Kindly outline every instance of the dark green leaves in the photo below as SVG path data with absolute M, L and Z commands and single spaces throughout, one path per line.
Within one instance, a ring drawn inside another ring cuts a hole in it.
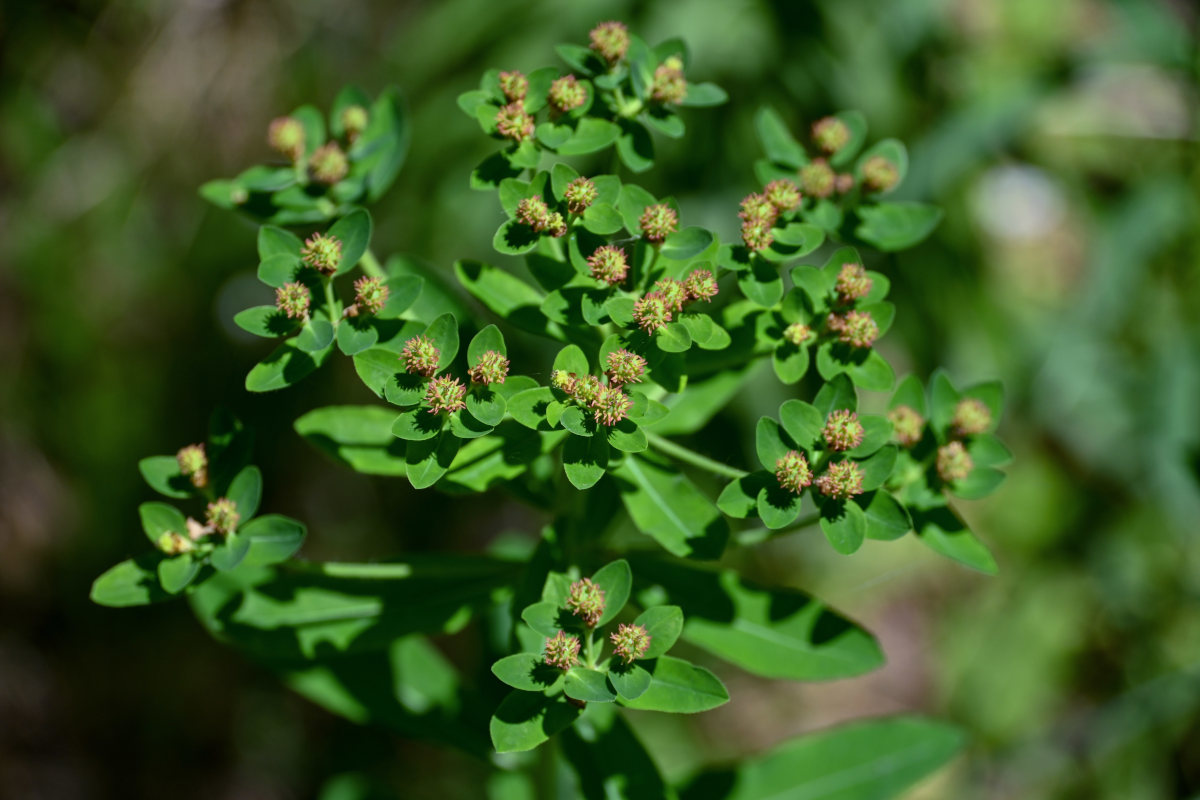
M 941 209 L 927 204 L 909 203 L 881 203 L 875 206 L 863 207 L 857 211 L 861 221 L 855 230 L 855 235 L 864 241 L 884 251 L 897 251 L 912 247 L 927 237 L 941 221 L 943 214 Z
M 643 664 L 652 677 L 650 683 L 644 692 L 635 698 L 621 697 L 619 703 L 633 709 L 677 713 L 700 713 L 720 706 L 729 701 L 728 692 L 717 677 L 704 668 L 670 656 L 663 656 Z
M 620 479 L 621 499 L 638 529 L 656 540 L 669 552 L 678 556 L 700 558 L 715 558 L 723 551 L 729 532 L 727 523 L 709 499 L 702 493 L 680 472 L 639 456 L 629 456 L 612 474 Z

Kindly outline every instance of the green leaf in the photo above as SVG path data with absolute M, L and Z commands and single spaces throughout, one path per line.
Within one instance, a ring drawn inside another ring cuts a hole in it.
M 900 538 L 912 529 L 912 522 L 906 509 L 893 497 L 885 491 L 880 490 L 865 494 L 856 501 L 863 509 L 866 521 L 866 537 L 871 539 L 889 541 Z
M 813 447 L 822 437 L 822 433 L 825 423 L 825 417 L 812 405 L 795 399 L 784 402 L 780 407 L 779 412 L 780 422 L 784 430 L 793 440 L 806 450 L 812 451 Z
M 609 459 L 609 446 L 605 436 L 569 436 L 562 450 L 563 469 L 568 479 L 577 489 L 583 490 L 593 487 L 604 475 Z
M 566 674 L 564 680 L 564 692 L 568 697 L 585 702 L 612 702 L 616 699 L 616 695 L 608 686 L 605 673 L 577 665 L 571 668 Z
M 302 268 L 302 263 L 298 255 L 287 253 L 281 253 L 265 257 L 258 266 L 257 275 L 260 281 L 273 288 L 278 288 L 289 282 L 294 281 Z
M 632 583 L 632 575 L 628 562 L 623 559 L 619 559 L 608 564 L 596 571 L 591 579 L 604 590 L 605 598 L 604 612 L 596 627 L 602 627 L 615 619 L 627 602 L 631 591 Z
M 604 149 L 615 143 L 621 130 L 609 121 L 593 117 L 586 117 L 581 119 L 570 139 L 556 149 L 560 155 L 580 155 L 596 152 Z
M 611 473 L 621 480 L 620 489 L 622 501 L 638 529 L 656 540 L 669 552 L 680 557 L 717 558 L 723 550 L 729 535 L 728 524 L 709 499 L 675 468 L 663 466 L 640 455 L 630 455 Z
M 661 247 L 661 256 L 668 259 L 679 261 L 685 261 L 699 255 L 708 249 L 715 241 L 713 234 L 707 229 L 695 226 L 691 226 L 675 232 L 667 236 Z
M 368 248 L 372 230 L 372 219 L 365 209 L 359 208 L 338 220 L 328 231 L 328 235 L 336 238 L 342 243 L 341 256 L 336 274 L 343 274 L 354 268 Z
M 778 113 L 773 108 L 761 107 L 755 117 L 755 126 L 759 139 L 769 159 L 795 169 L 808 162 L 804 149 L 794 138 Z
M 737 518 L 746 518 L 757 514 L 757 499 L 761 490 L 775 480 L 773 475 L 769 471 L 760 470 L 734 480 L 727 484 L 718 498 L 717 503 L 718 508 L 727 515 Z
M 763 486 L 760 490 L 756 500 L 756 509 L 759 517 L 768 529 L 777 530 L 786 527 L 796 520 L 801 510 L 802 498 L 780 486 L 776 480 Z
M 992 467 L 1007 464 L 1012 460 L 1012 455 L 1005 444 L 992 434 L 978 434 L 970 437 L 967 443 L 967 451 L 976 467 Z
M 889 442 L 893 433 L 893 425 L 887 418 L 873 415 L 863 415 L 858 418 L 864 429 L 862 440 L 858 446 L 848 451 L 847 455 L 853 458 L 861 458 L 872 454 Z
M 264 566 L 278 563 L 288 560 L 300 548 L 306 536 L 306 528 L 302 523 L 284 516 L 275 514 L 268 514 L 254 519 L 242 526 L 237 535 L 249 541 L 249 549 L 242 563 L 249 566 Z
M 615 449 L 628 453 L 636 453 L 645 451 L 648 447 L 648 440 L 644 432 L 637 424 L 630 419 L 624 419 L 615 426 L 601 429 L 606 430 L 609 443 Z
M 776 467 L 777 462 L 789 451 L 793 449 L 792 442 L 784 440 L 779 423 L 770 418 L 764 417 L 758 420 L 755 431 L 755 441 L 756 453 L 763 468 L 772 472 Z
M 494 426 L 481 422 L 465 410 L 458 410 L 450 414 L 448 418 L 448 426 L 451 434 L 461 440 L 470 440 L 485 436 L 493 432 Z
M 835 551 L 846 556 L 852 554 L 860 548 L 865 538 L 867 525 L 864 511 L 852 500 L 840 501 L 822 497 L 819 504 L 820 512 L 820 527 Z
M 461 261 L 455 263 L 455 272 L 462 285 L 496 315 L 507 320 L 513 325 L 535 333 L 545 334 L 558 328 L 549 323 L 539 309 L 546 296 L 527 283 L 493 266 L 473 261 Z
M 562 671 L 545 663 L 539 655 L 532 653 L 519 653 L 501 659 L 492 665 L 491 670 L 496 677 L 509 686 L 525 692 L 540 692 L 551 687 L 563 677 Z
M 684 619 L 682 609 L 678 606 L 655 606 L 644 611 L 634 620 L 634 624 L 644 626 L 650 637 L 650 645 L 641 659 L 653 659 L 665 655 L 676 642 L 683 631 Z
M 141 504 L 138 509 L 140 519 L 144 531 L 151 544 L 157 547 L 158 540 L 165 533 L 171 532 L 186 536 L 188 532 L 185 517 L 180 511 L 173 506 L 160 502 L 150 502 Z
M 797 347 L 785 341 L 772 353 L 772 364 L 775 372 L 780 381 L 786 384 L 793 384 L 802 379 L 807 372 L 810 362 L 808 347 Z
M 609 664 L 608 673 L 609 684 L 622 700 L 634 700 L 641 696 L 650 686 L 652 679 L 650 672 L 636 662 L 629 664 L 624 664 L 615 660 Z
M 721 681 L 707 669 L 670 656 L 662 656 L 654 660 L 642 662 L 651 675 L 651 683 L 644 693 L 633 699 L 621 698 L 621 704 L 633 709 L 679 713 L 697 713 L 718 707 L 729 701 L 728 693 Z
M 445 421 L 441 415 L 429 413 L 428 409 L 419 407 L 405 411 L 395 418 L 391 431 L 397 438 L 412 442 L 432 439 L 440 434 L 445 426 Z
M 819 248 L 825 239 L 825 231 L 816 225 L 800 222 L 792 222 L 785 227 L 774 231 L 774 241 L 771 247 L 763 253 L 764 257 L 773 261 L 785 261 L 805 256 Z
M 915 375 L 908 375 L 897 386 L 888 407 L 892 409 L 902 405 L 907 405 L 923 417 L 928 415 L 925 398 L 925 392 L 921 382 Z
M 404 459 L 404 443 L 392 436 L 391 429 L 397 415 L 393 409 L 379 406 L 332 406 L 311 411 L 295 421 L 294 427 L 297 432 L 315 446 L 356 471 L 368 474 L 398 476 L 406 474 L 406 465 Z
M 541 431 L 552 431 L 557 425 L 551 425 L 547 417 L 547 412 L 551 405 L 557 402 L 550 388 L 546 387 L 538 387 L 520 392 L 508 400 L 508 413 L 519 423 L 531 429 Z
M 897 448 L 893 446 L 887 446 L 859 462 L 862 475 L 862 490 L 867 491 L 872 491 L 878 488 L 890 477 L 897 458 Z
M 450 366 L 458 352 L 459 346 L 459 332 L 457 320 L 453 314 L 445 313 L 436 318 L 425 330 L 425 334 L 439 350 L 438 371 L 444 370 Z
M 728 99 L 727 93 L 717 85 L 710 82 L 702 83 L 688 83 L 687 92 L 680 105 L 686 107 L 710 107 L 724 104 Z
M 234 323 L 240 328 L 254 335 L 268 338 L 272 338 L 288 334 L 296 328 L 298 324 L 296 320 L 289 319 L 283 312 L 273 305 L 263 305 L 249 308 L 239 312 L 234 317 Z
M 370 320 L 358 318 L 346 318 L 341 321 L 337 328 L 336 338 L 339 350 L 347 356 L 353 356 L 372 347 L 377 343 L 379 336 L 377 329 L 372 325 Z
M 899 251 L 914 246 L 931 234 L 943 217 L 943 211 L 938 207 L 921 203 L 907 202 L 903 203 L 881 203 L 875 206 L 860 206 L 857 211 L 861 221 L 855 230 L 855 236 L 885 252 Z
M 326 361 L 333 349 L 327 348 L 316 353 L 306 353 L 291 341 L 286 341 L 264 360 L 254 366 L 246 376 L 245 387 L 249 392 L 267 392 L 286 388 L 298 382 L 313 372 Z
M 531 252 L 537 247 L 540 235 L 529 226 L 514 219 L 509 219 L 501 224 L 493 238 L 493 247 L 497 252 L 508 255 L 520 255 Z
M 524 171 L 513 166 L 501 151 L 487 157 L 473 169 L 469 181 L 470 188 L 479 191 L 496 191 L 503 180 L 517 177 Z M 487 107 L 482 105 L 477 110 L 477 112 Z M 494 125 L 494 115 L 490 121 Z
M 636 184 L 625 183 L 621 187 L 617 207 L 624 221 L 624 226 L 629 233 L 636 236 L 640 236 L 640 219 L 646 207 L 658 203 L 652 194 Z
M 930 420 L 934 429 L 940 436 L 944 436 L 952 421 L 956 407 L 961 396 L 951 383 L 945 372 L 939 369 L 932 376 L 930 382 Z
M 170 599 L 171 595 L 162 589 L 157 576 L 157 566 L 164 559 L 160 552 L 149 552 L 135 558 L 124 561 L 107 570 L 94 581 L 89 598 L 97 604 L 110 607 L 125 607 L 143 605 Z
M 532 630 L 544 637 L 553 637 L 560 631 L 582 631 L 581 620 L 559 604 L 549 601 L 536 603 L 526 607 L 522 612 L 521 618 Z
M 488 426 L 496 426 L 504 419 L 507 409 L 507 405 L 503 396 L 492 387 L 473 386 L 465 396 L 466 410 L 477 421 Z
M 551 736 L 570 725 L 581 713 L 580 709 L 570 704 L 560 696 L 552 698 L 539 694 L 514 690 L 503 701 L 492 716 L 489 728 L 492 742 L 496 751 L 501 753 L 531 750 L 547 740 Z
M 993 493 L 1003 483 L 1005 476 L 1004 472 L 985 466 L 975 466 L 964 480 L 953 483 L 950 487 L 953 494 L 963 499 L 970 500 L 980 499 Z
M 407 475 L 412 486 L 416 489 L 429 488 L 444 476 L 453 462 L 461 445 L 460 440 L 448 432 L 443 432 L 440 437 L 423 441 L 410 443 L 406 449 Z
M 654 334 L 654 340 L 659 349 L 668 353 L 677 353 L 686 352 L 691 346 L 692 340 L 687 326 L 678 322 L 670 322 Z
M 611 235 L 621 230 L 623 226 L 623 219 L 619 212 L 610 204 L 595 203 L 586 209 L 581 219 L 584 228 L 597 235 Z
M 180 472 L 177 458 L 173 456 L 152 456 L 140 460 L 138 464 L 139 471 L 148 485 L 162 495 L 178 499 L 183 499 L 191 496 L 196 489 L 189 479 Z
M 165 591 L 171 594 L 178 594 L 190 584 L 199 572 L 201 564 L 193 558 L 191 554 L 185 553 L 172 557 L 165 558 L 158 563 L 157 573 L 160 584 Z
M 771 262 L 759 257 L 751 257 L 748 269 L 738 273 L 737 278 L 738 286 L 747 298 L 763 308 L 773 308 L 783 298 L 783 282 L 778 270 Z
M 555 51 L 572 69 L 589 76 L 606 71 L 607 67 L 593 51 L 586 47 L 574 44 L 560 44 L 555 46 Z
M 261 472 L 256 466 L 247 466 L 236 475 L 226 493 L 227 497 L 235 503 L 241 522 L 245 523 L 252 519 L 257 513 L 261 499 L 263 482 Z
M 318 353 L 324 350 L 333 342 L 335 334 L 334 328 L 325 318 L 315 317 L 308 321 L 300 331 L 291 341 L 298 349 L 306 353 Z
M 251 543 L 245 536 L 235 533 L 226 537 L 225 541 L 213 550 L 209 558 L 209 563 L 218 571 L 227 572 L 237 568 L 248 554 Z
M 823 422 L 833 410 L 857 411 L 857 396 L 852 383 L 846 375 L 838 375 L 823 386 L 818 392 L 813 403 Z
M 986 574 L 993 575 L 999 571 L 993 556 L 985 545 L 975 537 L 954 511 L 946 506 L 932 509 L 912 512 L 914 529 L 919 539 L 937 553 Z
M 588 375 L 590 369 L 587 358 L 583 351 L 579 346 L 572 344 L 561 349 L 554 359 L 552 369 L 563 371 L 580 376 Z

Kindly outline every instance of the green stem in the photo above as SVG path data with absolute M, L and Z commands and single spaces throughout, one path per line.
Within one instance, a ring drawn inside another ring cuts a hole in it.
M 386 274 L 380 263 L 369 248 L 363 254 L 360 262 L 365 272 L 372 277 L 386 278 Z
M 340 321 L 340 314 L 338 314 L 336 307 L 336 300 L 333 289 L 331 278 L 326 277 L 323 280 L 325 291 L 325 299 L 330 318 L 335 328 Z
M 669 456 L 720 476 L 736 479 L 742 478 L 749 474 L 745 471 L 714 460 L 652 432 L 644 431 L 648 441 L 652 447 Z
M 595 669 L 594 638 L 594 629 L 589 628 L 587 634 L 585 648 L 585 655 L 588 668 Z
M 787 527 L 775 530 L 764 528 L 749 529 L 736 534 L 735 540 L 738 545 L 745 546 L 751 546 L 773 538 L 797 532 L 810 527 L 818 522 L 820 518 L 820 514 L 813 514 L 802 518 Z

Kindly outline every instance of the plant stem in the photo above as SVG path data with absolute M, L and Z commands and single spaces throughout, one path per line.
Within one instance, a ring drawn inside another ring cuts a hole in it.
M 337 313 L 336 306 L 336 299 L 333 290 L 332 279 L 327 277 L 323 279 L 325 292 L 326 304 L 332 324 L 336 328 L 340 320 L 340 314 Z
M 368 248 L 363 254 L 360 262 L 365 272 L 372 277 L 386 278 L 386 274 L 380 263 L 374 255 L 372 251 Z
M 748 472 L 709 458 L 703 455 L 652 432 L 644 431 L 650 445 L 661 452 L 674 458 L 705 470 L 717 475 L 734 479 L 745 477 Z

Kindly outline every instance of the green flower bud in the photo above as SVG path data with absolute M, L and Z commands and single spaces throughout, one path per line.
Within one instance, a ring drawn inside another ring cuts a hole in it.
M 324 275 L 331 276 L 336 273 L 340 265 L 342 253 L 342 243 L 338 238 L 321 233 L 314 233 L 305 243 L 301 251 L 301 258 L 304 263 Z
M 975 435 L 987 432 L 992 427 L 992 417 L 991 412 L 987 405 L 975 398 L 969 397 L 961 399 L 955 409 L 951 426 L 954 434 L 961 437 Z
M 763 195 L 780 214 L 792 211 L 799 207 L 801 200 L 801 196 L 798 188 L 792 181 L 784 179 L 770 181 L 764 188 Z
M 575 382 L 570 394 L 580 405 L 591 408 L 595 406 L 606 388 L 596 376 L 590 375 L 575 377 Z
M 646 207 L 640 218 L 640 226 L 645 238 L 652 243 L 660 243 L 670 234 L 675 232 L 678 228 L 678 218 L 676 212 L 667 204 L 654 204 Z
M 847 125 L 841 120 L 835 117 L 826 117 L 813 124 L 812 131 L 813 141 L 820 150 L 828 155 L 833 155 L 843 148 L 849 141 L 851 134 Z
M 508 102 L 513 103 L 524 100 L 527 94 L 529 85 L 528 80 L 522 72 L 514 71 L 499 72 L 499 82 L 501 90 Z
M 739 217 L 745 223 L 758 223 L 769 227 L 773 226 L 779 215 L 779 210 L 776 206 L 764 193 L 751 193 L 741 201 Z
M 776 461 L 775 474 L 777 481 L 782 488 L 796 495 L 801 494 L 804 488 L 812 484 L 813 478 L 812 472 L 805 455 L 795 450 L 791 450 Z
M 195 488 L 202 489 L 206 487 L 208 482 L 207 468 L 208 464 L 204 444 L 193 444 L 179 450 L 176 455 L 179 468 L 182 474 L 189 479 Z
M 847 410 L 835 410 L 828 415 L 822 434 L 827 447 L 834 451 L 843 451 L 850 450 L 861 444 L 864 434 L 864 429 L 855 412 Z
M 592 405 L 596 423 L 610 427 L 616 425 L 627 417 L 629 410 L 632 406 L 632 400 L 618 386 L 603 386 Z
M 173 556 L 192 551 L 194 547 L 193 543 L 187 538 L 176 532 L 165 532 L 157 539 L 156 544 L 159 550 L 169 556 Z
M 621 248 L 611 245 L 604 245 L 596 249 L 587 261 L 592 277 L 611 286 L 616 286 L 624 281 L 628 272 L 628 264 L 626 254 Z
M 808 325 L 798 322 L 789 325 L 783 332 L 784 339 L 793 345 L 799 347 L 812 335 L 812 330 Z
M 593 182 L 586 177 L 580 177 L 571 181 L 564 191 L 564 196 L 569 212 L 573 214 L 583 214 L 586 209 L 591 206 L 598 196 L 598 192 Z
M 652 334 L 666 325 L 672 318 L 671 308 L 662 294 L 655 292 L 650 292 L 635 302 L 633 313 L 634 320 L 647 334 Z
M 895 164 L 883 156 L 874 156 L 866 160 L 862 168 L 863 182 L 866 189 L 870 192 L 885 192 L 893 188 L 899 182 L 899 172 Z
M 521 199 L 518 203 L 515 215 L 517 221 L 532 228 L 539 233 L 546 229 L 550 220 L 550 210 L 543 198 L 539 196 L 535 196 Z
M 719 293 L 719 286 L 712 272 L 707 269 L 698 269 L 690 273 L 684 282 L 684 287 L 690 300 L 702 300 L 708 302 Z
M 450 413 L 466 408 L 464 399 L 466 388 L 458 379 L 448 375 L 432 378 L 426 389 L 425 400 L 429 407 L 428 411 L 433 414 Z
M 577 387 L 578 381 L 574 373 L 570 373 L 564 370 L 553 370 L 551 373 L 551 386 L 555 389 L 561 391 L 569 396 L 573 396 Z
M 589 32 L 590 48 L 607 61 L 610 66 L 615 64 L 625 56 L 630 44 L 630 38 L 626 26 L 622 23 L 616 21 L 602 22 Z
M 839 194 L 843 195 L 849 193 L 854 187 L 855 177 L 848 173 L 837 174 L 835 181 L 835 191 Z
M 235 502 L 227 498 L 223 497 L 206 505 L 206 522 L 216 532 L 227 537 L 235 531 L 240 521 L 240 516 Z
M 355 303 L 347 309 L 347 316 L 353 316 L 359 313 L 374 315 L 380 314 L 388 299 L 390 291 L 382 277 L 374 277 L 362 276 L 355 281 L 354 286 L 356 294 Z M 355 309 L 351 314 L 350 309 Z
M 916 410 L 906 405 L 900 405 L 890 410 L 887 415 L 893 426 L 893 439 L 903 447 L 910 448 L 918 443 L 923 435 L 925 420 Z
M 688 294 L 683 284 L 673 278 L 662 278 L 655 283 L 653 291 L 661 294 L 670 309 L 674 312 L 681 311 L 684 304 L 688 298 Z
M 588 577 L 570 584 L 566 606 L 573 614 L 583 620 L 587 627 L 594 628 L 603 615 L 605 606 L 605 591 Z
M 340 115 L 340 122 L 349 142 L 354 143 L 369 124 L 369 112 L 361 105 L 352 105 L 343 109 Z
M 488 350 L 483 353 L 475 364 L 469 368 L 468 373 L 472 382 L 486 386 L 504 383 L 509 370 L 510 362 L 504 355 L 494 350 Z
M 531 139 L 535 132 L 535 124 L 533 118 L 525 111 L 523 103 L 518 101 L 502 107 L 498 110 L 495 119 L 498 133 L 503 137 L 517 142 L 521 142 Z
M 833 170 L 824 159 L 816 159 L 801 167 L 799 173 L 801 188 L 804 193 L 819 198 L 824 198 L 830 196 L 836 187 L 836 176 Z
M 652 638 L 645 627 L 641 625 L 621 623 L 616 632 L 610 634 L 610 640 L 614 647 L 615 654 L 628 664 L 640 658 L 648 651 Z
M 850 346 L 863 349 L 871 347 L 880 334 L 879 327 L 869 312 L 854 310 L 844 315 L 830 314 L 826 322 L 827 328 L 836 333 L 839 341 Z
M 309 309 L 311 301 L 311 293 L 307 286 L 298 282 L 290 282 L 276 289 L 276 307 L 290 319 L 307 320 L 309 316 Z
M 862 493 L 862 487 L 863 477 L 859 466 L 855 461 L 846 460 L 833 463 L 829 465 L 825 474 L 816 480 L 818 490 L 824 495 L 836 499 L 845 500 Z
M 407 373 L 430 377 L 436 373 L 440 358 L 440 352 L 429 337 L 422 334 L 406 341 L 401 353 L 400 357 L 405 363 Z
M 552 110 L 562 113 L 566 113 L 583 105 L 587 99 L 587 91 L 586 86 L 582 84 L 572 75 L 567 75 L 553 81 L 549 88 L 547 97 Z
M 347 157 L 336 142 L 329 142 L 315 150 L 309 160 L 309 170 L 314 180 L 325 185 L 334 185 L 346 177 L 349 167 Z
M 272 121 L 269 126 L 267 139 L 270 147 L 293 162 L 299 161 L 304 155 L 306 140 L 304 127 L 300 121 L 290 117 L 280 117 Z
M 577 663 L 580 649 L 580 640 L 576 636 L 567 634 L 563 631 L 559 631 L 556 636 L 545 640 L 544 651 L 544 659 L 547 664 L 563 670 L 568 670 Z
M 670 57 L 662 64 L 657 67 L 654 74 L 650 95 L 654 101 L 664 104 L 680 104 L 687 96 L 687 83 L 684 77 L 681 60 L 676 57 Z
M 774 241 L 773 228 L 771 224 L 755 221 L 746 221 L 741 228 L 741 233 L 744 244 L 751 251 L 757 252 L 769 248 Z
M 937 452 L 936 467 L 939 478 L 946 483 L 953 483 L 965 480 L 970 474 L 973 468 L 973 461 L 961 441 L 953 441 L 940 447 Z
M 857 264 L 844 264 L 840 271 L 835 284 L 835 291 L 840 302 L 846 304 L 865 297 L 871 290 L 873 282 L 861 265 Z
M 645 372 L 647 362 L 642 356 L 625 349 L 608 352 L 606 359 L 607 364 L 606 375 L 611 384 L 617 386 L 641 382 Z

